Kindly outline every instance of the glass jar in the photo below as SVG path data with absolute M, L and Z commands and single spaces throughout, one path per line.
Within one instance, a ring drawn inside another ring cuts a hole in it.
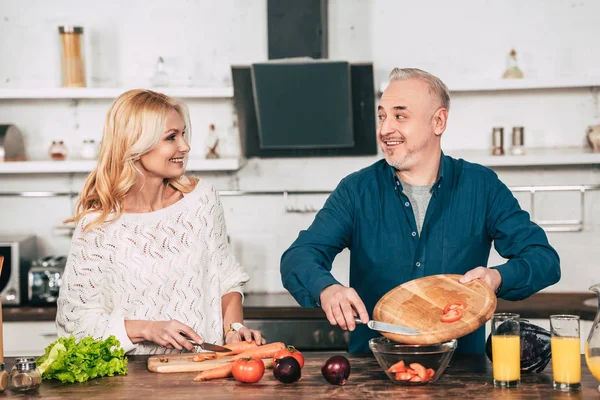
M 53 140 L 51 145 L 49 149 L 49 155 L 52 160 L 59 161 L 65 160 L 67 155 L 67 148 L 63 141 L 61 140 Z
M 92 160 L 96 159 L 98 151 L 98 147 L 94 139 L 84 139 L 80 151 L 80 155 L 82 159 L 91 160 Z
M 59 26 L 59 31 L 61 39 L 63 52 L 62 57 L 63 86 L 68 87 L 85 87 L 86 83 L 82 44 L 83 28 L 78 26 Z
M 42 379 L 41 375 L 37 369 L 36 363 L 33 358 L 21 358 L 16 360 L 16 364 L 11 371 L 10 378 L 10 384 L 12 392 L 33 392 L 37 390 L 41 384 Z

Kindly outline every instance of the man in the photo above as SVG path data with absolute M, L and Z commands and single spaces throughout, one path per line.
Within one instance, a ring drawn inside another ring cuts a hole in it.
M 303 231 L 281 258 L 282 283 L 303 307 L 322 307 L 330 323 L 352 331 L 349 352 L 369 352 L 368 339 L 379 335 L 360 324 L 357 328 L 353 319 L 356 314 L 365 323 L 378 300 L 391 289 L 410 280 L 434 274 L 462 274 L 462 284 L 479 278 L 503 299 L 520 300 L 558 281 L 560 277 L 559 256 L 549 244 L 543 230 L 530 220 L 528 213 L 522 210 L 511 192 L 490 169 L 444 155 L 441 149 L 441 137 L 446 128 L 450 103 L 448 89 L 440 79 L 420 69 L 394 69 L 390 75 L 390 84 L 383 94 L 378 107 L 378 142 L 385 156 L 382 160 L 343 179 L 316 216 L 308 230 Z M 345 247 L 351 249 L 350 287 L 343 287 L 330 273 L 333 258 Z M 459 352 L 482 353 L 485 348 L 485 333 L 483 327 L 459 340 Z M 508 260 L 505 264 L 486 269 L 492 241 L 498 253 Z

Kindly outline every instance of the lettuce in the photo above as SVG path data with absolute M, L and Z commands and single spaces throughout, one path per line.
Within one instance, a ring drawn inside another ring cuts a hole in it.
M 44 379 L 57 379 L 64 383 L 84 382 L 90 379 L 105 376 L 123 375 L 127 374 L 127 365 L 128 361 L 125 355 L 125 351 L 120 347 L 120 343 L 113 335 L 104 340 L 95 340 L 90 336 L 82 338 L 78 343 L 74 336 L 66 338 L 60 338 L 45 349 L 45 353 L 37 361 L 38 369 Z

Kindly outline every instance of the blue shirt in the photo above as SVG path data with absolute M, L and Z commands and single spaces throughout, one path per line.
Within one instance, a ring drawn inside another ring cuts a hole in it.
M 393 168 L 384 159 L 344 178 L 332 193 L 307 230 L 301 231 L 297 239 L 282 256 L 280 268 L 283 285 L 303 307 L 319 307 L 320 292 L 328 286 L 339 283 L 330 273 L 334 257 L 346 247 L 351 250 L 350 271 L 350 284 L 362 299 L 370 316 L 379 299 L 391 289 L 408 281 L 425 276 L 439 274 L 462 274 L 474 268 L 487 265 L 492 241 L 500 255 L 509 261 L 496 267 L 503 278 L 497 297 L 509 300 L 520 300 L 560 280 L 559 256 L 549 244 L 544 231 L 530 220 L 528 213 L 522 210 L 510 190 L 501 182 L 493 171 L 482 166 L 446 156 L 442 153 L 438 175 L 426 213 L 422 231 L 418 234 L 412 207 Z M 350 336 L 349 351 L 355 353 L 369 353 L 368 340 L 379 335 L 360 324 Z M 483 327 L 459 340 L 459 352 L 482 353 L 485 349 L 485 333 Z

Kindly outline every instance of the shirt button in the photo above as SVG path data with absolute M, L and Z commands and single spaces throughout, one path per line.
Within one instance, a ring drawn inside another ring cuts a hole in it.
M 410 206 L 410 203 L 409 202 L 405 202 L 405 206 L 408 207 Z
M 396 181 L 396 185 L 399 186 L 400 184 L 400 182 L 398 181 Z
M 418 234 L 417 233 L 413 231 L 412 234 L 413 238 L 414 237 Z
M 416 264 L 416 267 L 420 267 L 421 265 L 421 263 L 420 262 L 416 262 L 415 266 Z

